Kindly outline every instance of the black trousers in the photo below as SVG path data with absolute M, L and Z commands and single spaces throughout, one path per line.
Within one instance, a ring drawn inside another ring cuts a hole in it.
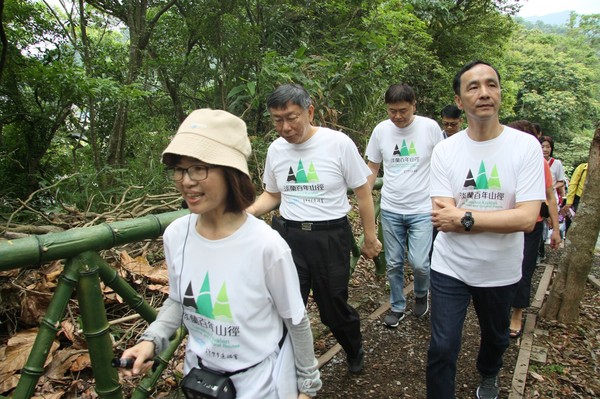
M 575 195 L 574 200 L 572 205 L 572 209 L 576 212 L 580 201 L 580 196 Z M 572 223 L 572 219 L 569 217 L 567 217 L 565 223 L 566 224 L 565 229 L 566 227 L 565 234 L 566 234 Z
M 289 244 L 298 273 L 302 297 L 306 305 L 311 288 L 313 293 L 313 297 L 318 307 L 322 323 L 329 328 L 338 342 L 349 357 L 355 357 L 362 345 L 362 337 L 360 329 L 360 318 L 356 310 L 348 304 L 348 286 L 350 275 L 350 260 L 352 233 L 350 225 L 346 224 L 328 230 L 314 231 L 305 231 L 301 229 L 290 227 L 285 228 L 284 238 Z
M 522 309 L 527 308 L 530 304 L 531 280 L 537 264 L 538 248 L 542 239 L 543 221 L 541 221 L 536 223 L 534 229 L 529 233 L 524 233 L 524 248 L 522 266 L 522 276 L 517 286 L 514 298 L 512 303 L 512 307 Z

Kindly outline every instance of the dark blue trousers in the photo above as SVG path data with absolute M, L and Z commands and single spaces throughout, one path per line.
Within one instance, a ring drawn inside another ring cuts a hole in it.
M 515 290 L 516 284 L 498 287 L 471 287 L 459 280 L 431 270 L 431 338 L 429 347 L 426 377 L 427 387 L 427 399 L 453 399 L 455 395 L 456 362 L 461 348 L 462 331 L 468 307 L 472 298 L 481 329 L 481 340 L 476 365 L 481 376 L 496 376 L 502 365 L 502 357 L 509 344 L 510 309 Z

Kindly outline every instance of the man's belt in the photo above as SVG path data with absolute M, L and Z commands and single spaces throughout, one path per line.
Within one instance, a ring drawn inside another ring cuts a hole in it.
M 338 219 L 322 221 L 294 221 L 282 218 L 284 221 L 287 227 L 300 229 L 306 231 L 319 231 L 332 229 L 341 227 L 348 224 L 348 220 L 346 216 Z

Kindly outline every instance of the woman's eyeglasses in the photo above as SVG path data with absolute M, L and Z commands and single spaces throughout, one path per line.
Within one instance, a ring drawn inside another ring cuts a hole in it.
M 216 165 L 194 165 L 187 168 L 175 167 L 167 168 L 167 174 L 170 180 L 175 181 L 181 181 L 183 178 L 185 173 L 187 173 L 189 178 L 194 181 L 201 181 L 205 180 L 208 176 L 208 170 L 217 167 Z

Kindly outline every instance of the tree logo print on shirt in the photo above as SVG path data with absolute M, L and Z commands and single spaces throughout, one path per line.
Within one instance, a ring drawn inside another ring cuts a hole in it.
M 476 179 L 474 179 L 471 169 L 469 169 L 467 176 L 464 183 L 464 188 L 468 189 L 477 190 L 501 190 L 501 184 L 496 164 L 493 166 L 492 171 L 488 179 L 486 172 L 484 161 L 481 161 L 478 174 Z
M 476 178 L 473 174 L 471 169 L 469 169 L 463 186 L 457 206 L 460 207 L 466 206 L 470 209 L 478 209 L 482 210 L 487 209 L 492 210 L 499 209 L 503 209 L 503 205 L 505 193 L 501 191 L 502 188 L 497 166 L 493 166 L 490 174 L 488 177 L 484 161 L 481 161 Z
M 304 183 L 320 182 L 316 171 L 316 170 L 312 161 L 311 161 L 308 169 L 308 173 L 305 171 L 303 163 L 301 159 L 299 159 L 297 168 L 297 172 L 294 174 L 293 168 L 290 166 L 287 179 L 287 182 Z
M 407 143 L 406 139 L 403 139 L 399 149 L 398 144 L 395 145 L 389 164 L 389 167 L 400 171 L 403 173 L 412 173 L 417 171 L 420 163 L 420 158 L 417 153 L 414 141 Z
M 186 290 L 183 301 L 183 305 L 196 309 L 196 313 L 204 316 L 210 319 L 228 322 L 233 322 L 233 318 L 231 312 L 225 281 L 222 285 L 214 304 L 213 304 L 210 291 L 210 280 L 208 272 L 207 272 L 198 296 L 195 299 L 191 281 Z
M 307 171 L 301 158 L 299 159 L 297 169 L 295 174 L 293 167 L 289 167 L 287 179 L 282 190 L 287 196 L 287 201 L 291 204 L 311 203 L 324 204 L 325 188 L 325 184 L 320 182 L 314 163 L 311 161 Z
M 403 140 L 401 145 L 401 149 L 398 149 L 398 145 L 395 145 L 395 147 L 393 153 L 394 156 L 417 156 L 417 153 L 415 148 L 414 141 L 410 141 L 410 147 L 407 147 L 407 145 L 406 140 Z

